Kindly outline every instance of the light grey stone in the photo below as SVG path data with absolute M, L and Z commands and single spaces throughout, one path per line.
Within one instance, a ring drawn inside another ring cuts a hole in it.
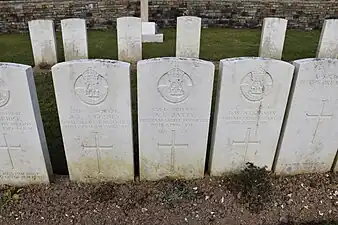
M 237 172 L 244 168 L 246 163 L 250 162 L 259 167 L 267 166 L 268 171 L 272 166 L 280 134 L 294 71 L 294 66 L 288 63 L 273 59 L 244 57 L 240 58 L 225 59 L 220 61 L 219 83 L 212 137 L 211 154 L 211 174 L 217 176 L 227 173 Z
M 285 36 L 287 27 L 287 20 L 279 18 L 265 18 L 263 23 L 263 27 L 261 35 L 261 40 L 259 52 L 259 56 L 262 57 L 270 58 L 275 59 L 281 59 L 283 51 L 284 45 Z
M 177 26 L 176 49 L 176 57 L 178 57 L 199 58 L 200 51 L 200 47 L 201 25 L 201 18 L 192 16 L 183 16 L 177 18 Z
M 145 43 L 163 43 L 163 34 L 156 34 L 152 35 L 142 35 L 142 42 Z
M 46 64 L 51 66 L 57 63 L 57 48 L 55 36 L 54 24 L 52 20 L 33 20 L 28 22 L 29 27 L 29 31 L 32 48 L 34 59 L 35 66 L 38 66 Z
M 325 20 L 321 34 L 319 45 L 317 51 L 317 58 L 338 58 L 338 19 L 328 19 L 330 20 Z
M 61 20 L 62 35 L 64 50 L 65 61 L 75 60 L 80 59 L 88 59 L 88 51 L 87 36 L 86 21 L 83 19 L 73 18 L 71 19 L 67 19 Z
M 142 59 L 142 33 L 141 35 L 142 30 L 141 19 L 136 17 L 122 17 L 117 19 L 117 30 L 118 56 L 119 60 L 133 63 L 138 61 Z
M 338 142 L 338 119 L 337 115 L 338 109 L 338 59 L 302 59 L 293 62 L 296 68 L 296 80 L 289 111 L 286 119 L 285 130 L 281 144 L 279 155 L 276 168 L 276 172 L 280 174 L 294 174 L 316 172 L 326 172 L 330 170 L 337 150 Z
M 70 177 L 71 180 L 88 182 L 105 181 L 123 182 L 134 179 L 133 149 L 133 143 L 131 117 L 130 72 L 130 64 L 122 62 L 110 60 L 76 60 L 57 64 L 52 68 L 53 78 L 62 134 Z
M 148 10 L 149 5 L 148 0 L 140 0 L 141 16 L 142 23 L 143 22 L 148 22 L 148 12 L 149 8 Z
M 156 180 L 167 177 L 190 179 L 204 177 L 204 172 L 209 126 L 212 95 L 214 76 L 214 67 L 213 63 L 196 59 L 168 57 L 169 58 L 159 58 L 139 61 L 137 67 L 138 75 L 138 112 L 140 167 L 140 176 L 142 180 Z
M 23 185 L 30 184 L 49 183 L 52 173 L 52 169 L 48 151 L 37 97 L 32 68 L 30 66 L 11 63 L 0 63 L 0 119 L 1 123 L 0 128 L 0 184 Z

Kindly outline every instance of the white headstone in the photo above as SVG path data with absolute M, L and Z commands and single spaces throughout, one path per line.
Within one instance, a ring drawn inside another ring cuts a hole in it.
M 270 58 L 275 59 L 281 59 L 283 51 L 285 37 L 287 26 L 287 22 L 289 22 L 285 19 L 277 18 L 265 18 L 263 23 L 263 27 L 261 35 L 261 40 L 259 52 L 259 56 L 262 57 Z
M 317 52 L 317 58 L 338 58 L 338 19 L 331 19 L 329 20 L 325 20 L 322 31 Z
M 34 59 L 35 66 L 39 66 L 45 64 L 52 66 L 57 63 L 57 51 L 55 35 L 54 24 L 52 20 L 34 20 L 28 22 L 31 42 Z
M 196 59 L 178 58 L 172 58 L 161 58 L 139 61 L 137 66 L 138 76 L 138 107 L 139 141 L 140 167 L 140 176 L 142 180 L 156 180 L 167 177 L 190 179 L 195 178 L 203 178 L 204 172 L 207 144 L 214 75 L 214 67 L 213 63 Z
M 248 161 L 260 167 L 266 166 L 271 170 L 279 138 L 293 76 L 294 66 L 285 62 L 272 59 L 256 58 L 234 58 L 221 60 L 220 65 L 220 80 L 215 113 L 214 127 L 211 151 L 211 174 L 216 176 L 221 175 L 226 172 L 237 172 L 243 168 Z
M 176 49 L 176 57 L 178 57 L 199 58 L 200 50 L 201 25 L 201 18 L 192 16 L 183 16 L 177 18 L 177 26 Z
M 87 38 L 86 21 L 83 19 L 77 19 L 73 18 L 75 19 L 67 19 L 61 20 L 62 35 L 64 50 L 65 61 L 75 60 L 80 59 L 87 59 L 88 57 L 88 49 Z
M 117 19 L 117 28 L 118 56 L 119 60 L 123 61 L 132 62 L 136 62 L 142 59 L 142 30 L 141 19 L 136 17 L 122 17 Z
M 34 80 L 32 68 L 29 66 L 11 63 L 0 63 L 0 70 L 0 133 L 0 184 L 7 184 L 20 185 L 27 184 L 48 183 L 52 174 L 52 169 L 48 151 L 41 117 L 38 102 Z
M 155 22 L 142 22 L 142 43 L 150 43 L 154 42 L 161 43 L 163 42 L 163 34 L 159 34 L 158 32 L 158 28 Z
M 114 181 L 119 182 L 134 179 L 133 148 L 133 143 L 131 117 L 130 74 L 130 64 L 111 60 L 77 60 L 73 61 L 60 63 L 52 67 L 53 78 L 62 134 L 69 171 L 71 180 L 90 182 L 95 181 Z
M 338 144 L 338 118 L 337 114 L 338 110 L 338 59 L 302 59 L 293 62 L 296 68 L 296 81 L 291 103 L 286 122 L 284 136 L 282 140 L 276 168 L 276 172 L 282 174 L 291 174 L 329 171 L 333 163 Z

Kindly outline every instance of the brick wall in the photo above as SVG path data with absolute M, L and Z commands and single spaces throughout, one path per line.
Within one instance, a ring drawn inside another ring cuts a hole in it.
M 255 28 L 260 26 L 264 17 L 272 16 L 281 17 L 288 19 L 290 28 L 300 28 L 304 29 L 319 28 L 325 18 L 338 18 L 338 0 L 149 0 L 149 21 L 155 21 L 161 27 L 176 27 L 176 17 L 184 15 L 193 15 L 203 18 L 202 23 L 204 27 L 234 27 L 238 28 L 243 27 Z M 102 29 L 115 27 L 117 17 L 128 16 L 140 16 L 140 5 L 139 0 L 34 0 L 25 0 L 20 1 L 0 1 L 0 32 L 27 31 L 27 21 L 35 19 L 54 19 L 58 28 L 61 19 L 73 17 L 85 18 L 87 21 L 87 27 L 94 29 Z

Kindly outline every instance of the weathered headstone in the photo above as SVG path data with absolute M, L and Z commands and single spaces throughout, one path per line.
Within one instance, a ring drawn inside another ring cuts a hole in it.
M 279 155 L 276 168 L 276 172 L 282 174 L 291 174 L 315 172 L 325 172 L 330 170 L 337 150 L 338 142 L 337 135 L 338 137 L 338 119 L 337 115 L 338 107 L 338 59 L 302 59 L 293 62 L 296 68 L 296 80 L 289 111 L 286 120 L 285 130 L 281 144 Z
M 60 63 L 52 67 L 53 78 L 62 134 L 70 177 L 71 180 L 90 182 L 97 181 L 112 181 L 119 182 L 129 180 L 133 180 L 134 176 L 133 151 L 133 143 L 131 117 L 130 82 L 130 64 L 111 60 L 77 60 L 73 61 Z
M 176 49 L 176 57 L 178 57 L 199 58 L 200 50 L 201 25 L 201 18 L 192 16 L 183 16 L 177 18 L 177 26 Z
M 122 17 L 117 19 L 117 28 L 118 56 L 119 60 L 123 61 L 132 62 L 136 62 L 142 59 L 142 38 L 141 29 L 142 31 L 141 19 L 136 17 Z
M 65 61 L 75 60 L 80 59 L 87 59 L 88 57 L 87 31 L 86 28 L 86 21 L 83 19 L 71 18 L 73 19 L 67 19 L 61 20 L 62 35 L 64 50 Z
M 0 63 L 0 70 L 0 133 L 0 184 L 7 184 L 18 185 L 40 183 L 49 183 L 52 170 L 41 117 L 38 102 L 32 69 L 30 66 L 11 63 Z
M 330 20 L 325 20 L 322 31 L 317 52 L 317 58 L 338 58 L 338 19 L 328 19 Z
M 145 43 L 149 43 L 153 42 L 162 43 L 163 41 L 163 34 L 159 34 L 158 32 L 158 28 L 155 22 L 142 22 L 142 42 Z
M 225 172 L 237 172 L 244 168 L 245 164 L 249 162 L 253 163 L 257 166 L 266 166 L 271 170 L 279 138 L 292 80 L 294 68 L 294 66 L 288 63 L 272 59 L 256 58 L 235 58 L 221 60 L 220 65 L 220 80 L 216 106 L 212 144 L 211 149 L 212 153 L 211 160 L 211 174 L 216 176 L 221 175 Z
M 262 57 L 270 58 L 275 59 L 281 59 L 283 51 L 284 45 L 285 36 L 287 27 L 287 22 L 289 22 L 285 19 L 277 18 L 265 18 L 263 23 L 263 27 L 261 35 L 261 40 L 259 52 L 259 56 Z
M 48 65 L 51 66 L 57 63 L 57 51 L 55 35 L 54 24 L 52 20 L 33 20 L 28 22 L 31 42 L 34 59 L 35 66 L 44 66 Z
M 189 179 L 196 178 L 200 178 L 204 176 L 204 172 L 210 115 L 213 82 L 214 78 L 214 67 L 213 63 L 196 59 L 178 58 L 161 58 L 139 61 L 137 66 L 138 72 L 138 110 L 139 132 L 140 170 L 140 175 L 142 180 L 156 180 L 167 177 L 182 178 Z

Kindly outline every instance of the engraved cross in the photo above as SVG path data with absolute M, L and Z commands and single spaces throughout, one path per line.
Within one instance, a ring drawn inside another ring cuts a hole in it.
M 174 130 L 172 130 L 171 142 L 168 144 L 159 144 L 158 142 L 158 148 L 161 149 L 166 148 L 170 148 L 171 150 L 171 163 L 170 161 L 171 167 L 171 172 L 174 172 L 175 168 L 175 152 L 177 148 L 182 148 L 186 149 L 190 146 L 187 144 L 176 144 L 176 131 Z
M 107 146 L 100 145 L 98 134 L 99 133 L 95 132 L 94 131 L 95 137 L 94 136 L 95 144 L 93 145 L 83 145 L 82 143 L 82 148 L 85 150 L 94 150 L 96 151 L 97 159 L 98 172 L 101 173 L 100 160 L 101 162 L 101 150 L 111 150 L 113 149 L 113 145 Z
M 247 128 L 246 135 L 243 141 L 232 141 L 232 145 L 243 146 L 245 147 L 245 153 L 244 160 L 246 161 L 247 154 L 249 146 L 250 145 L 261 144 L 261 141 L 252 141 L 250 140 L 251 134 L 251 128 Z
M 8 156 L 13 170 L 15 168 L 14 166 L 13 159 L 11 153 L 12 150 L 22 150 L 22 149 L 21 145 L 9 145 L 7 139 L 6 140 L 6 135 L 7 134 L 3 133 L 3 138 L 5 142 L 5 145 L 0 146 L 0 150 L 4 150 L 7 151 Z
M 314 114 L 306 113 L 306 116 L 311 119 L 317 119 L 317 123 L 314 131 L 313 136 L 311 143 L 314 143 L 314 140 L 320 124 L 320 122 L 324 120 L 325 119 L 331 119 L 333 118 L 333 114 L 326 114 L 324 113 L 325 103 L 328 101 L 326 100 L 322 100 L 322 105 L 321 109 L 320 114 Z

